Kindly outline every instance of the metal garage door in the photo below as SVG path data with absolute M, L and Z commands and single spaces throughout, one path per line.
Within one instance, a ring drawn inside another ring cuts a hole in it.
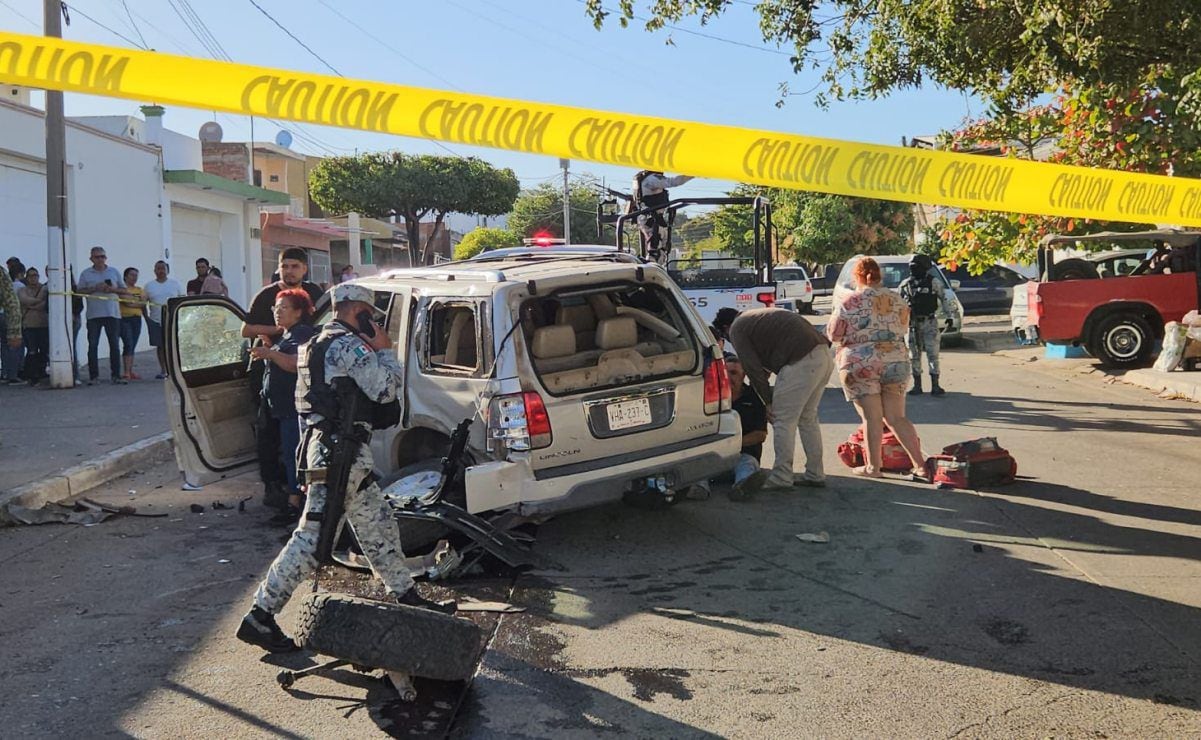
M 212 266 L 221 267 L 221 242 L 220 238 L 221 214 L 172 205 L 172 260 L 173 272 L 178 279 L 191 279 L 194 275 L 193 267 L 196 260 L 202 257 L 207 258 Z
M 3 226 L 4 253 L 1 258 L 17 256 L 28 266 L 36 266 L 41 270 L 46 261 L 46 241 L 45 178 L 43 173 L 31 171 L 33 167 L 29 165 L 8 166 L 0 161 L 0 222 Z

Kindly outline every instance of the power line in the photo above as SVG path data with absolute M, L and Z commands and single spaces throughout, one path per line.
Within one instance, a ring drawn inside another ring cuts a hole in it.
M 75 6 L 67 6 L 64 2 L 64 5 L 71 11 L 103 29 L 127 42 L 136 48 L 144 49 L 148 48 L 142 42 L 142 44 L 115 30 L 101 22 L 93 18 Z
M 7 8 L 16 15 L 40 30 L 42 29 L 42 24 L 33 20 L 14 7 L 3 0 L 0 0 L 0 5 L 1 5 Z
M 703 38 L 746 48 L 762 52 L 791 57 L 791 53 L 777 49 L 773 49 L 765 46 L 744 42 L 716 35 L 693 30 L 670 24 L 664 23 L 663 27 L 668 29 Z M 637 15 L 630 15 L 632 19 L 650 23 L 651 19 Z M 587 4 L 587 0 L 576 0 L 582 4 Z M 613 12 L 605 8 L 601 9 L 608 13 Z M 755 3 L 744 3 L 751 5 Z
M 128 5 L 127 0 L 121 0 L 127 16 L 133 29 L 138 36 L 142 43 L 142 48 L 149 48 L 137 25 L 134 21 Z
M 327 67 L 332 72 L 339 77 L 344 76 L 335 68 L 276 19 L 255 0 L 248 0 L 255 8 L 311 55 Z
M 387 42 L 372 34 L 369 30 L 347 16 L 325 0 L 317 0 L 320 4 L 324 6 L 347 23 L 384 48 L 403 60 L 447 85 L 453 89 L 462 92 L 461 88 L 435 71 L 421 64 L 414 59 L 406 55 Z
M 229 61 L 233 60 L 188 0 L 168 0 L 172 8 L 188 30 L 206 50 L 209 56 L 215 59 Z M 263 119 L 282 129 L 288 129 L 301 141 L 317 150 L 333 155 L 339 151 L 353 151 L 352 147 L 336 147 L 309 133 L 298 122 L 287 126 L 277 120 L 270 118 Z

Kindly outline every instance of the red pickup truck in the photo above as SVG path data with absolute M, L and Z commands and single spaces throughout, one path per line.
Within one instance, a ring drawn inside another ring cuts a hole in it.
M 1082 236 L 1047 235 L 1039 245 L 1039 280 L 1027 283 L 1028 297 L 1027 333 L 1031 338 L 1046 342 L 1080 345 L 1106 366 L 1124 367 L 1147 363 L 1166 322 L 1179 321 L 1185 313 L 1201 306 L 1201 232 L 1165 229 L 1130 233 L 1107 232 Z M 1101 278 L 1094 263 L 1079 258 L 1054 262 L 1054 250 L 1077 244 L 1126 248 L 1147 245 L 1149 256 L 1127 275 Z

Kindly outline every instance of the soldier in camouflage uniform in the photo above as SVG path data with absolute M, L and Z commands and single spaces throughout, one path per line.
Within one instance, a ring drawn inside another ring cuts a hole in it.
M 450 612 L 454 611 L 454 602 L 440 603 L 426 600 L 417 593 L 405 562 L 397 523 L 375 480 L 369 444 L 373 406 L 394 403 L 401 394 L 403 372 L 388 336 L 370 321 L 375 308 L 371 290 L 356 284 L 340 284 L 333 290 L 337 317 L 323 328 L 322 333 L 301 348 L 298 364 L 297 403 L 304 437 L 301 447 L 306 474 L 312 474 L 304 513 L 297 527 L 254 594 L 254 605 L 237 630 L 237 638 L 275 653 L 296 650 L 296 645 L 274 621 L 298 585 L 317 569 L 316 552 L 328 492 L 322 475 L 330 466 L 331 445 L 327 441 L 339 410 L 332 388 L 337 378 L 351 378 L 361 397 L 354 423 L 360 434 L 343 501 L 346 517 L 374 572 L 399 603 Z
M 939 331 L 940 317 L 951 315 L 942 286 L 935 276 L 933 261 L 927 255 L 917 254 L 910 261 L 910 277 L 901 282 L 899 291 L 910 308 L 910 320 L 908 336 L 908 344 L 914 384 L 908 395 L 918 395 L 922 393 L 921 373 L 922 367 L 921 356 L 924 349 L 931 379 L 931 394 L 936 396 L 945 393 L 939 383 L 940 372 L 939 363 L 940 338 Z

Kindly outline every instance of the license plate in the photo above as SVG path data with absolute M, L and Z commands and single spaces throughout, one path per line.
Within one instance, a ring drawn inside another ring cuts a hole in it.
M 649 399 L 642 398 L 633 400 L 608 404 L 606 410 L 610 430 L 616 430 L 630 428 L 652 423 L 651 407 Z

